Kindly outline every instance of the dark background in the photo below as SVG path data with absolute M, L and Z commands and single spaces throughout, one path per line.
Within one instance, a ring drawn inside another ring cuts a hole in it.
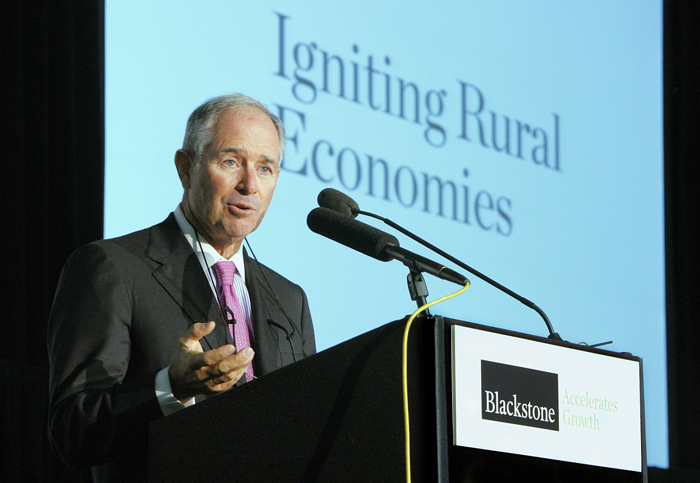
M 77 246 L 102 237 L 104 162 L 104 1 L 37 0 L 5 2 L 0 13 L 1 56 L 2 148 L 0 201 L 2 208 L 2 238 L 0 304 L 2 339 L 0 357 L 0 480 L 30 482 L 90 481 L 89 473 L 66 468 L 52 456 L 45 431 L 48 365 L 46 346 L 46 324 L 57 280 L 64 261 Z M 700 351 L 694 348 L 700 341 L 699 307 L 700 241 L 699 233 L 700 193 L 698 189 L 700 117 L 700 3 L 693 0 L 668 0 L 664 2 L 664 104 L 667 296 L 667 330 L 670 469 L 650 468 L 650 482 L 700 482 Z M 665 416 L 647 413 L 647 419 Z

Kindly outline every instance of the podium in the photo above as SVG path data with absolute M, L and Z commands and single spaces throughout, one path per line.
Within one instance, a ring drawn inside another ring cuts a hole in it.
M 402 385 L 402 341 L 406 320 L 399 320 L 383 326 L 150 424 L 150 482 L 188 482 L 213 479 L 222 482 L 406 482 Z M 562 457 L 539 451 L 528 455 L 531 446 L 567 446 L 558 443 L 559 431 L 500 420 L 518 403 L 499 385 L 521 377 L 507 374 L 512 365 L 498 362 L 479 371 L 469 369 L 469 355 L 479 351 L 463 349 L 459 338 L 475 338 L 464 330 L 545 349 L 633 363 L 641 375 L 641 362 L 638 358 L 438 317 L 420 317 L 415 320 L 408 337 L 408 391 L 411 443 L 411 473 L 413 482 L 463 482 L 522 481 L 524 473 L 542 482 L 646 482 L 646 467 L 640 378 L 636 412 L 639 433 L 628 441 L 633 455 L 638 448 L 639 465 L 630 469 L 587 463 L 577 455 L 577 434 L 567 436 L 570 447 Z M 531 419 L 557 420 L 562 429 L 582 424 L 584 415 L 568 410 L 566 424 L 562 421 L 565 403 L 556 408 L 530 403 Z M 582 394 L 579 388 L 566 386 L 566 402 L 581 410 L 583 405 L 617 403 L 621 413 L 623 402 L 610 395 Z M 527 438 L 535 435 L 533 444 L 513 444 L 512 430 Z M 595 417 L 599 424 L 611 426 L 605 415 Z M 468 378 L 483 379 L 477 390 Z M 561 400 L 563 394 L 560 386 L 554 402 Z M 493 410 L 484 415 L 475 406 Z M 489 436 L 500 432 L 504 442 Z M 526 373 L 524 385 L 532 388 L 529 377 Z M 497 385 L 484 389 L 485 380 Z M 478 396 L 482 404 L 468 400 Z M 487 439 L 480 443 L 480 431 Z M 489 345 L 479 342 L 478 350 Z M 629 417 L 629 405 L 623 406 Z

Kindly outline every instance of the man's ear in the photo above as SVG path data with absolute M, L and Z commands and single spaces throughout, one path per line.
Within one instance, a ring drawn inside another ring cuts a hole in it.
M 188 153 L 184 149 L 179 149 L 175 155 L 175 163 L 182 187 L 186 190 L 190 188 L 191 182 L 191 177 L 190 173 L 193 168 L 193 161 Z

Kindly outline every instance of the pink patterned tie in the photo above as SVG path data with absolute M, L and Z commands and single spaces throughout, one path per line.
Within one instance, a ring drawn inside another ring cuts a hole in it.
M 229 330 L 234 340 L 237 351 L 251 346 L 249 333 L 246 319 L 233 286 L 236 269 L 235 263 L 231 261 L 220 261 L 213 265 L 219 284 L 219 301 L 228 321 L 233 321 L 233 324 L 229 323 Z M 254 375 L 252 364 L 251 363 L 245 371 L 247 381 L 252 380 Z

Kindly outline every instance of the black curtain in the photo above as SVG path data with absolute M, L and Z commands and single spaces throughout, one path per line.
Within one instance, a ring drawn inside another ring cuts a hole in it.
M 37 0 L 4 4 L 0 18 L 2 40 L 2 154 L 2 253 L 0 303 L 4 339 L 0 361 L 0 438 L 0 481 L 90 481 L 88 473 L 66 469 L 51 456 L 45 432 L 47 388 L 46 322 L 57 280 L 64 261 L 77 246 L 102 237 L 104 161 L 104 0 Z M 700 481 L 700 412 L 696 409 L 700 396 L 700 352 L 694 348 L 700 341 L 699 239 L 700 199 L 698 158 L 700 117 L 700 34 L 700 8 L 695 0 L 667 0 L 664 5 L 665 186 L 666 190 L 667 297 L 670 470 L 650 469 L 650 481 Z M 647 419 L 666 416 L 647 414 Z
M 0 16 L 2 41 L 2 166 L 0 198 L 2 203 L 2 272 L 0 276 L 0 299 L 4 338 L 0 362 L 1 391 L 0 464 L 2 481 L 90 481 L 84 472 L 70 471 L 51 456 L 45 429 L 46 410 L 48 401 L 46 332 L 47 318 L 62 265 L 75 247 L 102 237 L 104 167 L 103 90 L 104 54 L 103 1 L 44 0 L 4 2 Z
M 674 468 L 694 468 L 696 481 L 700 481 L 700 387 L 700 322 L 700 205 L 700 94 L 700 3 L 693 0 L 666 1 L 664 7 L 664 105 L 666 230 L 667 296 L 667 343 L 670 465 Z M 653 418 L 657 415 L 648 414 L 646 418 Z
M 12 2 L 3 8 L 3 35 L 10 38 L 4 44 L 3 77 L 8 86 L 2 90 L 4 154 L 2 184 L 2 226 L 3 242 L 2 311 L 8 325 L 15 328 L 13 342 L 3 352 L 3 360 L 46 366 L 46 319 L 60 271 L 68 255 L 79 245 L 100 238 L 102 234 L 104 168 L 103 73 L 104 69 L 103 10 L 101 2 L 52 0 L 43 2 Z

